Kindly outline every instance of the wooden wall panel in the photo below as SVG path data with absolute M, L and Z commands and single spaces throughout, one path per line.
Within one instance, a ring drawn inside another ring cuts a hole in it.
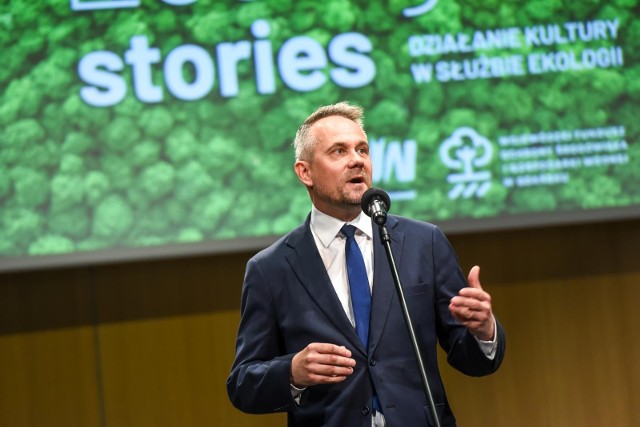
M 480 264 L 482 283 L 493 296 L 495 311 L 507 331 L 507 353 L 504 364 L 496 374 L 482 379 L 470 379 L 445 366 L 447 390 L 462 426 L 577 426 L 596 427 L 640 425 L 640 417 L 633 408 L 640 393 L 640 337 L 633 323 L 635 301 L 640 300 L 640 221 L 629 221 L 605 224 L 592 224 L 494 233 L 486 235 L 453 236 L 451 240 L 458 252 L 462 265 Z
M 98 427 L 101 422 L 98 373 L 96 369 L 95 334 L 91 313 L 92 299 L 86 271 L 70 270 L 47 271 L 0 275 L 0 425 L 13 427 L 32 426 Z
M 236 331 L 239 319 L 239 304 L 242 279 L 248 254 L 164 261 L 142 264 L 101 267 L 96 274 L 99 305 L 101 356 L 103 363 L 105 410 L 107 425 L 145 427 L 213 425 L 231 425 L 239 427 L 259 425 L 267 427 L 283 425 L 284 415 L 260 417 L 243 414 L 233 408 L 228 399 L 226 391 L 226 378 L 232 365 Z
M 94 344 L 94 330 L 88 326 L 75 328 L 4 336 L 0 337 L 0 425 L 16 427 L 25 426 L 72 426 L 83 427 L 100 426 L 100 405 L 96 378 Z
M 104 325 L 101 329 L 102 352 L 104 363 L 106 417 L 108 425 L 146 427 L 215 425 L 252 426 L 283 426 L 282 416 L 260 418 L 242 414 L 234 409 L 228 401 L 225 384 L 232 358 L 231 349 L 233 345 L 238 312 L 220 312 L 210 315 L 197 315 L 135 321 Z
M 640 417 L 634 409 L 640 390 L 640 373 L 637 362 L 640 358 L 640 345 L 630 317 L 630 302 L 640 299 L 640 274 L 621 275 L 558 281 L 491 286 L 497 312 L 507 331 L 507 353 L 504 364 L 495 375 L 479 379 L 465 377 L 447 366 L 443 368 L 448 393 L 461 425 L 471 427 L 516 425 L 526 427 L 545 426 L 640 426 Z

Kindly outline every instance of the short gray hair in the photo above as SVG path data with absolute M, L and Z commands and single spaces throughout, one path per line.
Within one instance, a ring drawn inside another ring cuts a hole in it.
M 314 137 L 310 133 L 310 129 L 314 123 L 324 118 L 332 116 L 340 116 L 348 119 L 356 123 L 363 129 L 363 121 L 364 111 L 362 107 L 350 104 L 346 100 L 338 103 L 319 107 L 308 117 L 298 129 L 293 143 L 295 151 L 295 160 L 311 161 L 313 158 L 313 148 L 316 142 Z

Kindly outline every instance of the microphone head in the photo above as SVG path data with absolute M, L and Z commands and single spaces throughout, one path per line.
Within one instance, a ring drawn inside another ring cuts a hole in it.
M 380 200 L 385 206 L 387 212 L 390 208 L 391 202 L 388 194 L 383 190 L 378 188 L 370 187 L 363 195 L 361 201 L 361 206 L 363 211 L 369 216 L 371 216 L 370 206 L 372 201 L 376 199 Z

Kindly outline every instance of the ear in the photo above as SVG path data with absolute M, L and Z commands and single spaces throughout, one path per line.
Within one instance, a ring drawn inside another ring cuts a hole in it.
M 310 162 L 300 160 L 295 162 L 294 167 L 295 172 L 301 182 L 307 187 L 313 187 L 313 182 L 311 174 Z

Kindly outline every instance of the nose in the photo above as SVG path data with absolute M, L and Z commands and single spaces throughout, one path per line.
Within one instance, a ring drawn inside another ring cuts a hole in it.
M 364 157 L 361 153 L 356 150 L 351 150 L 349 158 L 349 166 L 352 167 L 361 167 L 364 163 Z

